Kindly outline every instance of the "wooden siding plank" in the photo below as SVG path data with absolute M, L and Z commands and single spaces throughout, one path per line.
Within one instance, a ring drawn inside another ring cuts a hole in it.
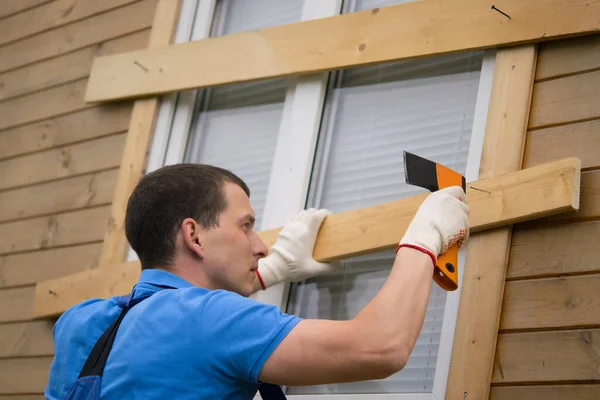
M 0 360 L 0 394 L 42 393 L 47 385 L 48 373 L 52 361 L 52 357 L 37 357 L 39 358 L 6 359 Z
M 6 322 L 27 321 L 31 319 L 32 309 L 35 290 L 35 286 L 29 286 L 25 287 L 15 288 L 0 289 L 0 322 Z M 0 388 L 4 386 L 0 382 Z M 0 393 L 6 393 L 1 390 L 0 390 Z
M 0 72 L 3 72 L 79 49 L 106 40 L 142 30 L 151 26 L 152 19 L 156 6 L 157 0 L 143 0 L 115 10 L 111 11 L 21 40 L 0 47 Z
M 118 104 L 109 104 L 45 120 L 0 132 L 0 159 L 11 157 L 26 153 L 34 152 L 83 141 L 126 131 L 128 126 L 133 104 L 128 102 Z
M 519 281 L 506 282 L 500 325 L 500 330 L 545 329 L 572 327 L 583 327 L 595 325 L 600 325 L 600 275 L 587 275 Z M 562 244 L 557 247 L 565 249 Z
M 514 231 L 511 247 L 507 275 L 507 279 L 515 279 L 519 278 L 564 275 L 600 271 L 600 262 L 596 252 L 598 240 L 600 236 L 600 221 L 593 221 L 564 225 L 559 225 L 540 227 L 529 229 L 518 229 Z
M 27 394 L 23 395 L 0 395 L 0 400 L 46 400 L 45 396 L 42 394 Z
M 6 189 L 14 187 L 39 183 L 53 179 L 64 178 L 119 166 L 121 153 L 125 139 L 125 133 L 114 135 L 69 146 L 65 146 L 16 158 L 0 161 L 0 174 L 3 178 L 0 182 L 0 189 Z
M 600 68 L 600 35 L 597 34 L 589 36 L 549 42 L 541 44 L 539 49 L 538 64 L 536 74 L 536 80 L 545 80 L 558 77 L 571 75 Z
M 548 81 L 536 83 L 534 87 L 529 125 L 530 129 L 546 127 L 600 118 L 600 70 L 587 73 Z
M 54 0 L 2 0 L 0 3 L 0 19 L 23 11 L 49 2 Z
M 464 400 L 463 392 L 473 399 L 488 399 L 489 393 L 507 265 L 513 227 L 508 226 L 470 238 L 463 278 L 446 394 L 447 400 Z M 479 172 L 480 179 L 517 171 L 521 169 L 537 55 L 537 48 L 533 45 L 498 50 L 496 60 L 483 149 Z
M 595 400 L 600 399 L 600 384 L 592 385 L 583 384 L 581 385 L 569 385 L 529 386 L 497 386 L 492 388 L 491 393 L 490 400 L 582 400 Z
M 145 29 L 138 32 L 114 39 L 98 43 L 76 51 L 10 71 L 0 75 L 0 101 L 9 98 L 69 82 L 89 76 L 93 57 L 117 53 L 146 47 L 150 30 Z
M 70 23 L 137 1 L 138 0 L 106 0 L 98 1 L 94 0 L 90 1 L 57 0 L 52 2 L 12 16 L 3 20 L 0 24 L 0 45 L 1 45 Z
M 525 170 L 472 183 L 476 187 L 490 191 L 492 195 L 478 191 L 467 190 L 470 207 L 471 232 L 474 233 L 512 223 L 515 218 L 533 218 L 563 203 L 559 208 L 570 208 L 573 201 L 572 196 L 577 190 L 573 182 L 566 183 L 562 190 L 555 186 L 566 172 L 561 168 L 541 179 L 531 172 L 536 172 L 545 176 L 553 169 L 552 165 L 544 165 L 539 168 Z M 319 231 L 313 255 L 317 261 L 326 261 L 340 259 L 392 248 L 397 244 L 397 238 L 403 234 L 418 208 L 428 194 L 425 194 L 376 206 L 358 209 L 328 216 Z M 92 297 L 108 297 L 128 289 L 138 279 L 140 268 L 139 262 L 116 264 L 59 279 L 38 282 L 36 291 L 35 310 L 35 317 L 45 317 L 59 314 L 72 305 Z M 281 228 L 258 233 L 269 249 L 273 245 Z M 558 203 L 547 196 L 554 197 L 550 192 L 563 193 L 563 200 Z M 505 212 L 514 213 L 509 220 L 501 215 Z M 524 188 L 514 182 L 517 178 L 523 182 Z M 490 253 L 485 253 L 488 257 L 484 264 L 489 265 Z M 533 211 L 530 206 L 538 207 L 538 211 Z M 60 295 L 49 295 L 50 290 Z M 503 198 L 493 200 L 498 194 Z
M 493 383 L 502 384 L 529 382 L 586 381 L 586 382 L 600 380 L 600 370 L 598 366 L 600 362 L 600 330 L 596 329 L 585 330 L 500 334 L 498 338 L 497 353 L 497 358 L 494 364 Z
M 110 204 L 118 172 L 116 168 L 110 170 L 47 183 L 13 190 L 0 192 L 0 222 L 11 220 L 27 218 L 54 213 L 64 212 L 87 207 Z
M 101 242 L 65 247 L 16 254 L 12 254 L 0 256 L 0 288 L 21 285 L 30 285 L 42 280 L 53 279 L 88 270 L 97 267 L 101 248 L 102 246 Z
M 595 168 L 600 166 L 600 120 L 589 121 L 554 127 L 530 131 L 528 132 L 524 155 L 523 168 L 527 168 L 536 165 L 564 158 L 575 156 L 582 160 L 582 168 Z
M 0 324 L 0 358 L 15 357 L 50 356 L 54 355 L 53 346 L 52 331 L 54 324 L 53 320 L 38 321 L 6 324 Z
M 97 241 L 102 239 L 107 223 L 109 205 L 99 207 L 50 216 L 0 224 L 0 235 L 3 239 L 0 243 L 0 255 L 16 252 L 38 250 L 58 246 L 63 246 Z

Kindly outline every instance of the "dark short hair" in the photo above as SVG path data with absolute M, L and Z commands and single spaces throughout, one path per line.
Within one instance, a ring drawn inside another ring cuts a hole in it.
M 250 191 L 244 181 L 228 170 L 214 166 L 202 164 L 177 164 L 161 168 L 144 176 L 135 188 L 128 201 L 125 220 L 125 228 L 126 236 L 133 250 L 137 253 L 143 269 L 149 269 L 161 266 L 168 266 L 172 264 L 175 253 L 176 234 L 182 221 L 187 218 L 192 218 L 206 229 L 218 226 L 218 217 L 228 206 L 223 190 L 224 182 L 230 182 L 240 186 L 250 197 Z

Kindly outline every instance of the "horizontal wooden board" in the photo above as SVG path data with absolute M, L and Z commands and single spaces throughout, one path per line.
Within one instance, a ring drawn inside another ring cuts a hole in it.
M 500 330 L 544 329 L 600 325 L 600 275 L 586 275 L 506 282 L 500 324 Z M 560 244 L 555 244 L 566 252 L 573 251 Z
M 51 118 L 38 122 L 11 129 L 0 131 L 0 159 L 41 150 L 96 138 L 120 132 L 127 131 L 132 109 L 132 103 L 126 103 L 108 104 L 61 116 Z
M 578 159 L 569 159 L 475 182 L 472 186 L 492 192 L 490 194 L 473 190 L 467 191 L 470 208 L 471 233 L 506 225 L 524 218 L 535 218 L 543 214 L 576 207 L 577 181 L 579 176 Z M 397 245 L 418 208 L 427 195 L 425 194 L 376 206 L 349 211 L 328 216 L 323 223 L 316 240 L 313 256 L 318 262 L 345 258 L 391 248 Z M 101 268 L 63 278 L 38 283 L 35 307 L 36 318 L 58 314 L 77 302 L 94 297 L 107 297 L 117 293 L 122 294 L 138 279 L 140 268 L 138 261 L 111 267 Z M 273 245 L 281 228 L 258 233 L 269 248 Z M 55 292 L 59 296 L 49 296 L 48 290 Z
M 3 18 L 13 14 L 21 12 L 30 8 L 32 8 L 54 0 L 2 0 L 0 3 L 0 18 Z
M 592 221 L 578 223 L 553 225 L 528 229 L 513 230 L 513 234 L 507 273 L 507 279 L 514 279 L 530 277 L 566 275 L 596 271 L 600 271 L 600 254 L 600 248 L 597 248 L 598 238 L 600 238 L 600 221 Z
M 587 73 L 536 83 L 534 87 L 529 123 L 529 129 L 539 128 L 570 123 L 592 119 L 600 118 L 600 70 Z
M 0 189 L 4 189 L 44 182 L 50 180 L 78 175 L 119 166 L 126 133 L 121 133 L 81 143 L 48 150 L 16 158 L 0 161 L 0 174 L 3 178 L 0 182 Z
M 17 323 L 0 324 L 0 358 L 13 357 L 52 356 L 54 353 L 53 348 L 52 331 L 54 324 L 53 320 L 38 321 Z
M 46 400 L 45 396 L 42 394 L 27 394 L 23 395 L 0 395 L 0 400 Z
M 93 58 L 100 55 L 107 55 L 147 47 L 150 29 L 143 30 L 114 39 L 98 43 L 76 51 L 10 71 L 0 75 L 0 101 L 5 99 L 73 81 L 88 76 L 90 71 Z
M 91 107 L 90 105 L 83 102 L 82 99 L 87 81 L 87 77 L 79 80 L 55 87 L 26 95 L 6 100 L 0 103 L 0 108 L 2 109 L 3 117 L 0 121 L 0 130 L 51 117 L 57 115 L 64 114 Z
M 39 281 L 61 277 L 91 269 L 97 267 L 100 253 L 102 245 L 101 241 L 95 243 L 50 249 L 16 254 L 12 254 L 0 256 L 0 288 L 13 286 L 34 284 Z
M 492 383 L 497 384 L 504 384 L 528 382 L 585 381 L 587 382 L 600 380 L 600 372 L 598 368 L 600 349 L 600 330 L 596 329 L 584 330 L 500 334 L 498 338 L 496 359 L 493 372 Z
M 35 291 L 35 286 L 25 286 L 27 287 L 13 288 L 6 288 L 0 289 L 0 323 L 17 321 L 24 322 L 31 319 L 33 302 Z M 2 393 L 1 388 L 0 393 Z
M 536 80 L 542 80 L 575 74 L 600 68 L 600 34 L 596 34 L 589 36 L 548 42 L 540 45 L 536 73 Z
M 109 205 L 66 213 L 0 224 L 0 237 L 4 240 L 0 241 L 0 254 L 43 249 L 58 246 L 63 246 L 102 240 L 108 223 Z
M 152 22 L 157 0 L 144 0 L 96 16 L 55 29 L 0 47 L 0 72 L 3 72 L 79 49 L 106 40 L 142 30 L 150 27 Z
M 580 385 L 569 385 L 527 386 L 498 386 L 492 387 L 491 392 L 490 400 L 582 400 L 595 400 L 600 399 L 600 384 L 582 384 Z
M 52 357 L 39 357 L 35 358 L 7 359 L 0 360 L 0 394 L 43 393 L 48 381 L 48 377 L 50 366 L 52 361 Z
M 242 33 L 98 58 L 93 65 L 85 101 L 95 101 L 142 96 L 223 84 L 310 73 L 455 52 L 544 41 L 568 36 L 587 34 L 598 31 L 600 8 L 588 0 L 538 0 L 532 3 L 519 0 L 504 0 L 494 3 L 499 9 L 510 10 L 511 20 L 490 9 L 490 3 L 467 0 L 455 0 L 451 2 L 418 1 Z
M 582 168 L 594 168 L 600 166 L 600 120 L 595 120 L 529 131 L 527 135 L 526 143 L 523 162 L 523 168 L 527 168 L 535 165 L 575 156 L 582 160 Z
M 138 0 L 114 0 L 92 1 L 56 0 L 22 13 L 17 14 L 3 20 L 0 26 L 0 46 L 4 44 L 73 22 L 137 1 Z
M 58 181 L 54 181 L 38 185 L 24 187 L 24 188 L 0 192 L 0 222 L 62 212 L 93 206 L 110 204 L 117 176 L 118 169 L 113 169 Z

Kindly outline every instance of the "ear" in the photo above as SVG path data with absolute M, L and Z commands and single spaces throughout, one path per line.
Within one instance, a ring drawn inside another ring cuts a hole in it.
M 181 230 L 185 246 L 187 248 L 201 258 L 203 258 L 204 252 L 201 240 L 201 227 L 193 218 L 187 218 L 183 220 L 181 226 Z

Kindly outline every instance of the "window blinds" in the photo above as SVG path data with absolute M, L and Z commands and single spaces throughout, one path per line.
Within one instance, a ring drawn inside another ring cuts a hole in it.
M 268 80 L 223 86 L 200 91 L 193 118 L 187 159 L 192 162 L 211 164 L 231 170 L 243 179 L 251 189 L 251 204 L 256 214 L 256 226 L 260 229 L 273 160 L 287 88 L 287 80 L 283 79 Z M 230 34 L 300 21 L 303 0 L 220 0 L 217 5 L 212 36 Z
M 482 60 L 480 51 L 352 69 L 337 73 L 333 85 L 328 94 L 315 171 L 311 184 L 309 204 L 338 212 L 375 205 L 425 192 L 404 182 L 402 150 L 406 150 L 431 159 L 465 173 Z M 387 277 L 393 261 L 394 250 L 344 260 L 345 270 L 293 286 L 288 311 L 306 318 L 351 319 L 375 296 Z M 443 320 L 446 293 L 433 284 L 423 329 L 405 369 L 385 380 L 321 386 L 288 388 L 288 394 L 378 393 L 431 393 Z M 363 0 L 354 2 L 355 10 L 400 3 L 396 1 Z

